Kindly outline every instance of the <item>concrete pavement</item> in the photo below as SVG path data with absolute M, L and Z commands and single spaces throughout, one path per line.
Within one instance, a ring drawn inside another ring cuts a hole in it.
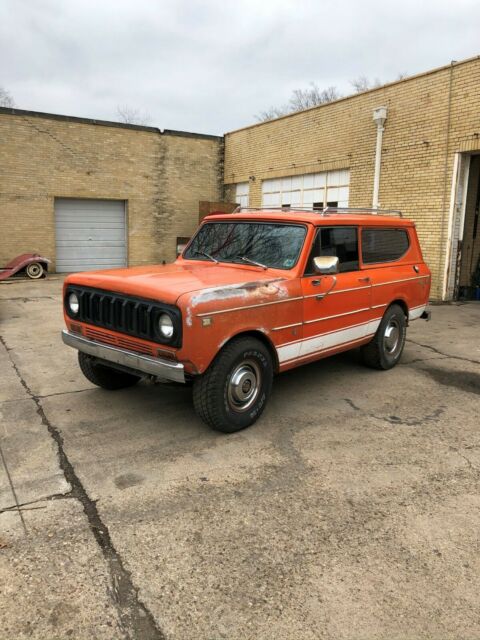
M 479 600 L 480 459 L 479 410 L 480 382 L 480 304 L 435 306 L 431 323 L 412 323 L 402 363 L 390 372 L 376 372 L 362 367 L 353 351 L 278 376 L 269 406 L 259 423 L 231 437 L 212 432 L 194 415 L 189 388 L 145 384 L 119 392 L 107 392 L 89 385 L 78 369 L 75 352 L 62 344 L 61 279 L 54 277 L 45 281 L 0 284 L 0 449 L 0 638 L 94 638 L 251 639 L 457 638 L 480 637 Z

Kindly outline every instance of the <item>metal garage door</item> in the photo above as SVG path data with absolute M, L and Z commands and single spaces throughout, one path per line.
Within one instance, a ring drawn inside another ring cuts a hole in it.
M 126 266 L 126 240 L 125 201 L 70 199 L 59 198 L 55 200 L 56 240 L 56 272 L 69 272 Z

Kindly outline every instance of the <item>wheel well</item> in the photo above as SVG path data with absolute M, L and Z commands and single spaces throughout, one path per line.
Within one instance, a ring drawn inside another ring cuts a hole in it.
M 268 337 L 263 332 L 255 330 L 250 330 L 239 333 L 231 337 L 222 347 L 228 344 L 233 340 L 239 337 L 251 337 L 257 339 L 263 343 L 268 349 L 272 357 L 272 361 L 275 372 L 278 372 L 279 368 L 278 354 L 274 345 Z
M 409 312 L 408 307 L 404 300 L 400 299 L 399 299 L 392 301 L 389 306 L 389 307 L 393 305 L 394 304 L 396 304 L 402 308 L 406 316 L 408 322 L 409 314 Z

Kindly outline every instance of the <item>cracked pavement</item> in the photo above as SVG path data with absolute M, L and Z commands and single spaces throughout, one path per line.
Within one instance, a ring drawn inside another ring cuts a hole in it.
M 210 431 L 193 413 L 189 388 L 145 384 L 112 393 L 92 387 L 80 374 L 75 352 L 62 344 L 61 277 L 36 282 L 22 281 L 0 284 L 0 638 L 271 639 L 480 638 L 479 596 L 480 464 L 479 406 L 480 386 L 480 303 L 434 306 L 432 322 L 412 322 L 402 363 L 389 373 L 362 368 L 354 351 L 277 376 L 271 401 L 261 421 L 246 431 L 228 436 Z

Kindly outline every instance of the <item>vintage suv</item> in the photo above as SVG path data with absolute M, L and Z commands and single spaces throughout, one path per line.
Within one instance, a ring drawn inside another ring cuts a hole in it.
M 402 354 L 409 320 L 429 317 L 427 306 L 432 274 L 424 262 L 413 221 L 363 210 L 328 208 L 320 211 L 289 210 L 259 210 L 209 214 L 175 263 L 73 274 L 65 278 L 64 307 L 67 329 L 62 332 L 63 341 L 78 350 L 80 368 L 89 381 L 108 390 L 132 386 L 143 377 L 193 384 L 193 402 L 198 415 L 214 429 L 232 433 L 257 421 L 271 393 L 273 374 L 359 346 L 364 363 L 371 367 L 386 370 L 396 365 Z

